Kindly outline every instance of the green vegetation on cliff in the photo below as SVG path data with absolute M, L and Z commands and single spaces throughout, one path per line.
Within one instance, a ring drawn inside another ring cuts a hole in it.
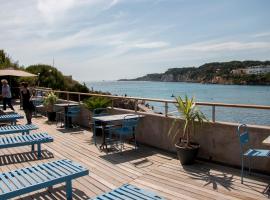
M 26 72 L 27 71 L 31 73 L 36 74 L 39 76 L 37 84 L 42 87 L 47 87 L 59 90 L 73 91 L 78 92 L 89 92 L 89 90 L 83 83 L 83 85 L 78 82 L 74 80 L 69 76 L 65 76 L 59 71 L 56 68 L 49 65 L 39 64 L 35 65 L 31 65 L 26 68 Z
M 257 85 L 255 84 L 262 85 L 270 85 L 270 73 L 262 74 L 236 74 L 232 73 L 232 70 L 240 69 L 244 69 L 250 67 L 256 66 L 263 65 L 263 66 L 270 65 L 270 61 L 263 61 L 265 62 L 259 61 L 233 61 L 229 62 L 219 62 L 207 63 L 199 67 L 194 67 L 172 68 L 168 69 L 165 73 L 161 73 L 149 74 L 145 76 L 134 79 L 128 79 L 134 81 L 152 81 L 175 82 L 193 82 L 206 83 L 229 84 L 244 84 Z

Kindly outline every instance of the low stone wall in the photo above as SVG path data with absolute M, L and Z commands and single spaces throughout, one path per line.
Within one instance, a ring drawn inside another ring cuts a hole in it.
M 239 139 L 236 133 L 238 124 L 215 122 L 217 123 L 207 122 L 197 132 L 193 138 L 194 141 L 198 142 L 201 146 L 198 157 L 205 159 L 234 166 L 240 166 L 240 152 Z M 182 133 L 183 120 L 180 120 L 175 123 L 175 118 L 162 116 L 154 114 L 149 115 L 141 119 L 137 131 L 137 138 L 139 142 L 171 152 L 175 152 L 174 144 L 177 142 Z M 262 142 L 270 133 L 270 127 L 256 126 L 249 126 L 250 142 L 250 146 L 253 148 L 259 148 L 270 149 L 270 147 L 263 145 Z M 270 174 L 270 158 L 253 158 L 252 161 L 251 167 L 256 170 Z M 127 110 L 113 109 L 112 113 L 116 114 L 121 113 L 127 113 Z M 129 111 L 129 113 L 133 113 L 133 111 Z

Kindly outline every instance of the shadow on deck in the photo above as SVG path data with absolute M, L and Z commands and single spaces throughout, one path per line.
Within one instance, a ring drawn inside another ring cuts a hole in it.
M 21 163 L 25 162 L 36 161 L 45 159 L 49 159 L 54 158 L 54 157 L 53 153 L 47 150 L 42 150 L 41 153 L 41 159 L 39 159 L 37 155 L 37 151 L 31 152 L 25 152 L 12 154 L 4 155 L 0 155 L 0 166 L 8 165 L 13 164 Z

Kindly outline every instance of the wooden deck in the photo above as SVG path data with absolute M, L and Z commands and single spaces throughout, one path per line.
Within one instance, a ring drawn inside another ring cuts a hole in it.
M 48 124 L 45 118 L 34 118 L 33 122 L 41 128 L 37 131 L 45 131 L 54 137 L 55 142 L 43 145 L 43 160 L 37 160 L 37 156 L 30 152 L 30 147 L 13 148 L 1 150 L 0 159 L 0 168 L 2 172 L 9 171 L 18 168 L 25 167 L 57 159 L 67 158 L 79 162 L 90 170 L 89 176 L 82 177 L 73 182 L 73 191 L 74 199 L 87 199 L 116 188 L 125 183 L 129 183 L 155 192 L 167 199 L 269 199 L 270 191 L 270 177 L 262 175 L 255 175 L 244 179 L 244 185 L 240 183 L 239 170 L 207 163 L 199 162 L 194 165 L 186 167 L 182 167 L 174 156 L 156 149 L 142 146 L 137 150 L 127 147 L 123 153 L 115 151 L 108 153 L 102 152 L 93 144 L 92 133 L 86 130 L 81 130 L 67 131 L 59 129 L 53 124 Z M 48 191 L 44 189 L 21 197 L 21 199 L 38 199 L 42 200 L 57 199 L 65 199 L 65 192 L 64 185 L 58 185 L 52 190 Z M 24 120 L 19 121 L 24 124 Z

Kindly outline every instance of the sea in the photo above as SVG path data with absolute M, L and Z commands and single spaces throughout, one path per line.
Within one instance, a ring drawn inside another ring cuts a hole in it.
M 175 82 L 159 82 L 137 81 L 96 81 L 94 82 L 87 82 L 86 85 L 91 89 L 96 91 L 109 92 L 114 95 L 137 97 L 153 98 L 173 100 L 175 97 L 179 96 L 183 97 L 186 95 L 190 97 L 195 97 L 196 102 L 205 102 L 222 103 L 239 104 L 270 105 L 270 86 L 231 85 L 209 84 Z M 270 110 L 249 109 L 239 108 L 216 107 L 216 121 L 221 121 L 262 125 L 270 126 Z M 164 113 L 164 103 L 146 102 L 147 103 L 154 108 L 155 112 L 159 112 Z M 200 106 L 201 111 L 211 120 L 212 107 L 207 106 Z M 169 105 L 169 114 L 179 115 L 175 106 L 174 104 Z

